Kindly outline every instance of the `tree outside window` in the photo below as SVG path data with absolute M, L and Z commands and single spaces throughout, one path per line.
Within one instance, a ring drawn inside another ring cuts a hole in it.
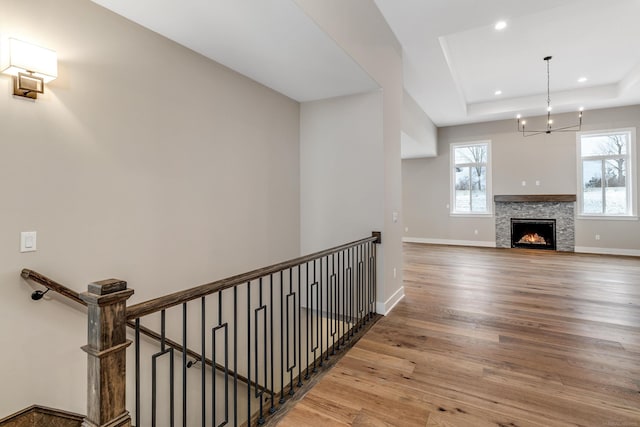
M 488 142 L 468 144 L 452 144 L 452 179 L 453 183 L 452 194 L 452 213 L 475 214 L 486 214 L 491 212 L 490 185 L 490 180 L 488 179 L 490 150 Z
M 579 165 L 580 177 L 579 187 L 581 187 L 580 202 L 580 213 L 584 215 L 603 216 L 629 216 L 633 214 L 632 209 L 633 204 L 631 188 L 632 178 L 630 177 L 633 146 L 633 132 L 629 130 L 578 134 L 578 148 L 580 155 L 580 161 Z

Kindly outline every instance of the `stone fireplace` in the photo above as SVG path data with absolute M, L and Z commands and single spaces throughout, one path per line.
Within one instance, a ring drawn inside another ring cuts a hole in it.
M 566 251 L 573 252 L 575 248 L 575 195 L 498 195 L 494 197 L 495 205 L 496 231 L 496 247 L 503 248 L 510 248 L 514 247 Z

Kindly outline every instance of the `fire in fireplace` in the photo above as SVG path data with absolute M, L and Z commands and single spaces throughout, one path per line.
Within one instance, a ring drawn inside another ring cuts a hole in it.
M 518 248 L 541 249 L 556 250 L 555 227 L 556 223 L 555 219 L 517 219 L 511 218 L 511 248 Z

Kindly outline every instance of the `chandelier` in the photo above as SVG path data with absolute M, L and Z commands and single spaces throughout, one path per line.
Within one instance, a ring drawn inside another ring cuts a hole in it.
M 546 129 L 542 130 L 529 130 L 525 128 L 526 120 L 522 120 L 520 114 L 517 115 L 517 128 L 518 132 L 522 132 L 523 136 L 532 136 L 545 133 L 546 134 L 550 134 L 553 132 L 575 132 L 580 131 L 582 123 L 583 108 L 580 107 L 578 115 L 578 123 L 574 125 L 566 126 L 558 128 L 553 127 L 554 122 L 551 116 L 551 111 L 552 109 L 550 97 L 550 66 L 549 66 L 552 56 L 548 56 L 543 58 L 547 65 L 547 122 Z

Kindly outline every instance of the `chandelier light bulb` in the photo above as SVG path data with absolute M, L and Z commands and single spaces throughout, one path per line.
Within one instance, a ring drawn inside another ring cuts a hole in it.
M 548 124 L 552 124 L 553 122 L 552 118 L 551 120 L 550 118 L 548 121 Z
M 549 107 L 548 105 L 547 110 L 549 113 L 552 109 L 552 107 L 550 106 Z
M 521 114 L 517 114 L 516 118 L 519 119 L 522 117 Z

